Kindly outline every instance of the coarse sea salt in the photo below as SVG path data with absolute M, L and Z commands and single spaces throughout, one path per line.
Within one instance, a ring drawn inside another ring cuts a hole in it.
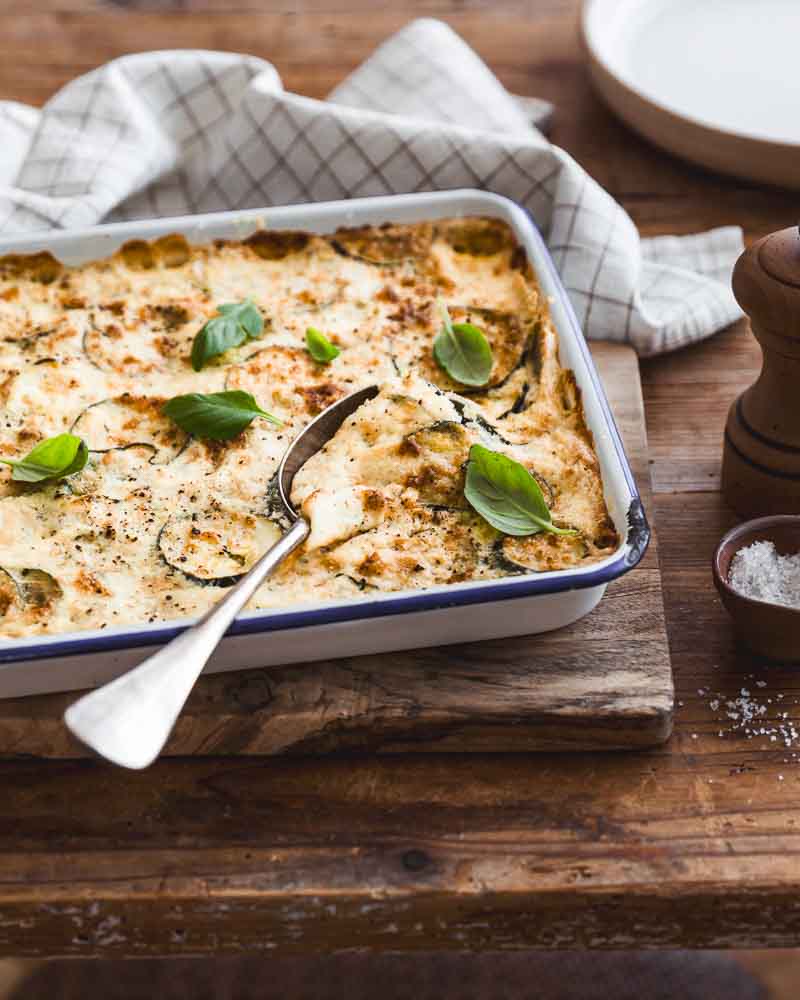
M 800 610 L 800 553 L 792 555 L 779 555 L 771 541 L 764 540 L 755 542 L 737 551 L 732 560 L 727 580 L 732 588 L 745 597 Z

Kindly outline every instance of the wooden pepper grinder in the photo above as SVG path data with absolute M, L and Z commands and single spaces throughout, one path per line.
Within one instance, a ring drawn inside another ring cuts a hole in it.
M 738 259 L 733 276 L 733 291 L 741 307 L 750 316 L 752 331 L 762 347 L 763 365 L 758 380 L 731 405 L 726 425 L 722 469 L 722 489 L 726 502 L 740 515 L 747 518 L 776 513 L 800 513 L 800 231 L 793 227 L 772 234 L 754 243 Z

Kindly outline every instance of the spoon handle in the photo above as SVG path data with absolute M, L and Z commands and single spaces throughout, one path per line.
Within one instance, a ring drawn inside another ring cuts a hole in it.
M 281 539 L 266 552 L 223 598 L 194 624 L 126 674 L 84 696 L 65 711 L 65 723 L 74 735 L 101 756 L 119 765 L 134 769 L 146 768 L 160 753 L 188 696 L 207 661 L 233 620 L 262 583 L 307 536 L 310 529 L 307 521 L 300 516 Z

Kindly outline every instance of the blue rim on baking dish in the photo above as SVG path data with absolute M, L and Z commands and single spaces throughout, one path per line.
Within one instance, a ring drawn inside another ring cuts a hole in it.
M 537 276 L 553 294 L 551 307 L 561 312 L 561 324 L 553 317 L 563 347 L 564 322 L 591 385 L 608 442 L 626 487 L 626 508 L 614 518 L 625 539 L 617 552 L 606 560 L 585 569 L 560 570 L 479 583 L 471 582 L 440 586 L 429 589 L 290 609 L 244 612 L 228 631 L 229 636 L 264 634 L 463 606 L 497 602 L 603 586 L 636 566 L 648 547 L 650 531 L 643 505 L 609 405 L 576 316 L 540 232 L 527 212 L 507 198 L 480 191 L 460 190 L 295 206 L 257 209 L 99 226 L 79 231 L 27 235 L 0 241 L 0 253 L 49 249 L 56 253 L 83 245 L 85 260 L 109 254 L 129 237 L 150 238 L 179 230 L 196 240 L 211 239 L 237 225 L 243 235 L 267 220 L 276 227 L 309 229 L 328 233 L 340 225 L 387 221 L 414 221 L 456 214 L 494 214 L 510 223 L 517 236 L 535 245 Z M 168 624 L 131 626 L 24 639 L 0 645 L 0 665 L 160 645 L 174 637 L 191 622 L 187 620 Z M 306 208 L 314 217 L 291 225 L 292 216 L 301 215 Z M 588 421 L 597 441 L 598 428 Z

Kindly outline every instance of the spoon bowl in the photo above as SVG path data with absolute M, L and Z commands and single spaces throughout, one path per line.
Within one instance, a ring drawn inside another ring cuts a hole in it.
M 292 522 L 288 530 L 235 584 L 218 603 L 208 610 L 198 621 L 129 672 L 84 696 L 67 709 L 63 719 L 73 735 L 100 756 L 118 765 L 134 769 L 145 768 L 157 758 L 164 746 L 189 694 L 209 658 L 236 616 L 284 559 L 306 539 L 310 530 L 309 522 L 296 511 L 291 501 L 291 490 L 294 476 L 310 457 L 320 450 L 355 410 L 378 393 L 378 387 L 373 385 L 359 390 L 331 405 L 308 424 L 287 450 L 279 466 L 278 485 L 281 501 Z
M 347 418 L 365 402 L 375 397 L 380 389 L 374 385 L 363 388 L 352 393 L 328 407 L 309 423 L 286 451 L 280 463 L 278 471 L 278 489 L 281 501 L 291 519 L 296 520 L 299 516 L 291 501 L 291 489 L 294 477 L 301 467 L 329 441 Z

